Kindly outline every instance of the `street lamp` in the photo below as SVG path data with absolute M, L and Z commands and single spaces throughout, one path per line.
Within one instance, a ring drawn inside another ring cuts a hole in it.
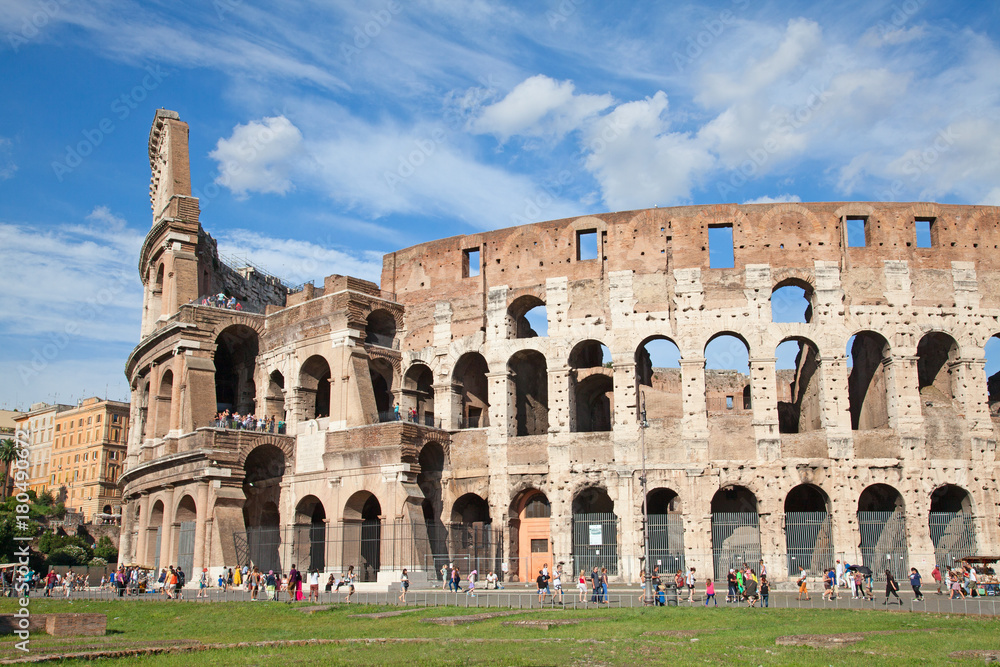
M 639 394 L 639 421 L 642 458 L 642 474 L 640 479 L 643 501 L 643 570 L 645 574 L 644 605 L 648 606 L 653 604 L 652 582 L 650 566 L 648 523 L 648 505 L 647 482 L 645 436 L 645 430 L 648 426 L 644 393 L 640 387 Z

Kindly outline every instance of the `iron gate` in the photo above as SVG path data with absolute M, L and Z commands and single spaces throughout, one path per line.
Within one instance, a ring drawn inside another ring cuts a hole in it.
M 659 567 L 659 573 L 667 573 L 685 570 L 683 524 L 683 518 L 681 514 L 649 514 L 647 526 L 649 545 L 650 571 L 655 567 Z
M 908 561 L 905 516 L 901 510 L 894 511 L 870 512 L 858 512 L 858 522 L 860 534 L 860 547 L 864 565 L 872 570 L 876 579 L 884 578 L 884 570 L 889 569 L 897 580 L 905 580 L 908 576 Z
M 725 581 L 729 569 L 740 567 L 745 563 L 755 566 L 762 557 L 760 541 L 759 518 L 757 512 L 721 512 L 712 514 L 712 529 L 714 574 L 717 581 Z
M 574 514 L 572 519 L 574 567 L 570 571 L 577 572 L 581 569 L 589 573 L 595 566 L 599 569 L 606 568 L 609 576 L 616 576 L 618 572 L 618 517 L 613 513 L 598 513 L 594 514 Z
M 177 564 L 185 574 L 188 581 L 193 580 L 193 561 L 195 546 L 195 529 L 196 523 L 193 521 L 180 523 L 178 537 L 178 551 Z
M 834 567 L 835 556 L 830 515 L 826 512 L 786 512 L 785 517 L 785 526 L 788 572 L 790 577 L 798 575 L 800 566 L 812 572 L 824 571 Z
M 929 517 L 929 526 L 930 534 L 935 550 L 935 564 L 943 566 L 952 567 L 954 563 L 977 553 L 974 520 L 972 515 L 962 512 L 930 512 Z

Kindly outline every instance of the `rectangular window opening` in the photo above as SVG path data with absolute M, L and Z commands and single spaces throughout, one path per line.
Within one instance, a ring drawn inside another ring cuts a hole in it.
M 734 253 L 733 224 L 727 224 L 709 225 L 708 233 L 709 243 L 709 268 L 733 268 L 735 264 Z
M 846 218 L 847 236 L 847 247 L 866 247 L 867 227 L 868 217 L 849 216 Z
M 463 250 L 463 278 L 480 276 L 480 250 L 477 248 Z
M 577 260 L 582 261 L 598 259 L 597 229 L 591 229 L 589 230 L 578 230 L 576 234 L 577 238 Z
M 731 396 L 726 396 L 726 409 L 731 411 L 734 407 L 734 396 L 729 395 Z
M 935 218 L 915 218 L 916 247 L 921 248 L 930 248 L 936 245 L 935 240 L 936 233 L 935 222 Z

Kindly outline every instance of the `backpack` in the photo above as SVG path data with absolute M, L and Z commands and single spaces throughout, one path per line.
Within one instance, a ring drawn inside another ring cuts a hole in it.
M 178 581 L 178 585 L 183 586 L 184 586 L 186 578 L 184 573 L 182 569 L 178 569 L 177 572 Z

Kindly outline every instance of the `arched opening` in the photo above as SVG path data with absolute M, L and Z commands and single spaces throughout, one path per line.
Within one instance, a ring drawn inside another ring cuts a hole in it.
M 381 548 L 382 510 L 378 499 L 369 491 L 359 491 L 352 495 L 345 506 L 344 517 L 344 563 L 348 565 L 357 564 L 356 571 L 359 581 L 369 582 L 376 581 L 381 561 Z
M 516 436 L 543 435 L 548 432 L 548 381 L 546 359 L 541 353 L 533 350 L 523 350 L 514 354 L 508 362 L 508 378 L 514 384 Z
M 795 337 L 782 341 L 775 350 L 776 364 L 777 403 L 780 433 L 799 433 L 816 430 L 822 428 L 822 404 L 820 398 L 820 376 L 819 354 L 817 346 L 807 339 Z
M 394 384 L 394 370 L 392 365 L 388 360 L 380 358 L 371 358 L 369 362 L 369 368 L 370 378 L 378 419 L 373 421 L 383 422 L 396 420 L 396 415 L 394 409 L 394 396 L 392 392 Z
M 917 361 L 920 407 L 923 418 L 922 428 L 925 440 L 932 448 L 934 458 L 945 459 L 958 459 L 968 455 L 963 439 L 953 435 L 963 431 L 965 424 L 964 411 L 955 400 L 955 377 L 952 370 L 959 357 L 959 347 L 951 336 L 938 332 L 931 332 L 921 338 L 917 347 Z
M 582 569 L 589 573 L 595 567 L 607 569 L 609 575 L 617 575 L 619 570 L 618 559 L 618 518 L 614 511 L 614 504 L 605 489 L 597 487 L 586 487 L 577 492 L 572 503 L 572 519 L 574 572 Z
M 173 374 L 171 370 L 167 370 L 162 374 L 159 387 L 156 398 L 156 417 L 154 434 L 154 438 L 161 438 L 167 435 L 170 430 L 171 421 L 173 386 Z
M 885 338 L 876 332 L 862 331 L 851 337 L 848 343 L 848 364 L 851 369 L 848 380 L 849 400 L 852 425 L 852 430 L 868 430 L 888 427 L 887 386 L 884 363 L 889 357 L 889 345 Z
M 296 563 L 309 570 L 324 571 L 326 563 L 326 513 L 322 502 L 314 496 L 310 495 L 300 500 L 295 512 L 296 546 Z
M 729 569 L 739 568 L 746 564 L 754 568 L 761 558 L 760 528 L 756 497 L 748 488 L 733 485 L 724 487 L 718 490 L 713 497 L 711 505 L 711 519 L 714 575 L 716 580 L 725 581 Z
M 286 421 L 284 385 L 284 377 L 280 371 L 276 370 L 271 372 L 268 378 L 268 387 L 265 399 L 265 407 L 266 417 L 275 419 L 280 422 Z
M 685 569 L 683 516 L 679 496 L 675 491 L 665 488 L 652 489 L 647 495 L 648 513 L 647 527 L 649 546 L 650 570 L 657 568 L 660 573 L 670 573 Z
M 506 321 L 509 338 L 524 338 L 543 337 L 547 336 L 547 315 L 545 303 L 540 298 L 530 295 L 524 295 L 514 300 L 508 308 Z
M 404 375 L 402 391 L 403 401 L 401 408 L 406 411 L 409 420 L 429 426 L 435 426 L 435 417 L 433 381 L 433 373 L 427 365 L 417 363 L 412 365 Z
M 810 571 L 817 572 L 834 566 L 835 557 L 828 497 L 819 487 L 811 484 L 800 484 L 792 489 L 787 495 L 784 503 L 786 544 L 788 572 L 789 576 L 798 575 L 800 566 Z
M 102 513 L 106 515 L 111 515 L 112 513 L 112 506 L 110 505 L 104 505 L 102 509 Z
M 445 466 L 445 454 L 442 445 L 436 442 L 428 442 L 421 448 L 418 458 L 420 470 L 417 476 L 417 484 L 424 496 L 422 503 L 422 511 L 434 563 L 434 573 L 439 573 L 441 567 L 449 562 L 449 555 L 447 538 L 448 532 L 442 519 L 443 506 L 442 491 L 442 477 Z
M 647 420 L 678 419 L 683 416 L 680 352 L 676 344 L 668 338 L 661 336 L 655 336 L 645 340 L 637 349 L 635 355 L 637 391 L 637 404 L 640 412 L 645 406 Z
M 860 535 L 860 547 L 864 565 L 872 569 L 876 576 L 883 576 L 884 569 L 890 569 L 896 579 L 905 579 L 908 573 L 908 562 L 905 511 L 902 497 L 896 489 L 886 484 L 875 484 L 866 488 L 860 496 L 858 506 L 858 523 Z
M 570 353 L 569 358 L 571 388 L 574 405 L 574 418 L 571 422 L 571 431 L 579 432 L 612 431 L 614 410 L 613 371 L 611 364 L 611 357 L 609 349 L 599 341 L 587 340 L 577 344 Z
M 480 353 L 470 352 L 462 355 L 455 366 L 453 374 L 453 382 L 461 401 L 461 408 L 458 428 L 477 428 L 489 426 L 489 409 L 487 376 L 489 369 L 485 359 Z
M 161 500 L 157 500 L 154 504 L 150 512 L 150 517 L 146 537 L 146 546 L 145 561 L 144 565 L 151 565 L 154 571 L 159 572 L 161 567 L 160 562 L 160 553 L 162 542 L 164 511 L 164 504 Z
M 174 560 L 186 575 L 188 580 L 193 580 L 193 567 L 195 547 L 195 533 L 197 518 L 197 511 L 194 499 L 189 495 L 185 495 L 179 503 L 175 513 L 174 522 L 178 527 L 178 532 Z
M 726 332 L 712 336 L 705 348 L 706 367 L 705 378 L 707 411 L 709 415 L 719 415 L 736 416 L 750 413 L 752 408 L 749 375 L 749 346 L 741 337 Z
M 251 563 L 262 570 L 281 571 L 280 552 L 281 543 L 279 507 L 280 503 L 280 486 L 285 470 L 285 457 L 282 451 L 273 445 L 265 444 L 254 448 L 248 455 L 244 464 L 245 475 L 242 486 L 245 497 L 243 516 L 246 528 L 246 541 Z
M 461 562 L 466 573 L 476 568 L 481 574 L 495 568 L 494 562 L 499 554 L 499 544 L 493 533 L 488 503 L 477 494 L 467 493 L 458 498 L 452 506 L 450 530 L 451 554 L 454 560 Z
M 226 410 L 243 415 L 254 414 L 256 392 L 254 376 L 259 345 L 256 331 L 244 325 L 232 325 L 223 330 L 216 341 L 216 350 L 214 356 L 217 412 L 222 412 Z
M 153 321 L 163 315 L 168 315 L 169 299 L 165 299 L 163 294 L 165 283 L 165 265 L 161 262 L 157 268 L 151 298 L 150 311 L 153 315 Z
M 152 432 L 147 430 L 149 415 L 148 411 L 150 396 L 149 381 L 147 377 L 139 381 L 137 394 L 138 398 L 138 422 L 137 427 L 139 431 L 139 437 L 138 439 L 140 443 L 145 441 L 147 434 Z
M 984 369 L 987 379 L 988 403 L 991 417 L 995 419 L 1000 418 L 1000 335 L 992 335 L 984 346 L 985 365 Z
M 812 318 L 812 308 L 811 301 L 813 293 L 812 286 L 806 282 L 798 279 L 788 279 L 777 284 L 771 294 L 771 306 L 772 322 L 779 323 L 810 323 Z
M 537 489 L 526 489 L 517 494 L 510 504 L 509 530 L 510 538 L 510 575 L 512 581 L 532 581 L 545 564 L 553 564 L 550 517 L 551 513 L 551 506 L 545 494 Z
M 974 517 L 971 498 L 966 490 L 956 485 L 947 484 L 935 489 L 931 496 L 929 519 L 930 536 L 935 550 L 935 564 L 951 566 L 967 557 L 978 555 Z
M 365 343 L 371 345 L 375 345 L 392 349 L 396 347 L 395 337 L 397 329 L 395 317 L 389 311 L 382 309 L 376 309 L 371 312 L 366 319 L 365 338 Z
M 330 390 L 331 372 L 329 364 L 325 358 L 319 355 L 313 355 L 304 362 L 300 370 L 298 391 L 302 406 L 302 419 L 307 420 L 330 416 Z

